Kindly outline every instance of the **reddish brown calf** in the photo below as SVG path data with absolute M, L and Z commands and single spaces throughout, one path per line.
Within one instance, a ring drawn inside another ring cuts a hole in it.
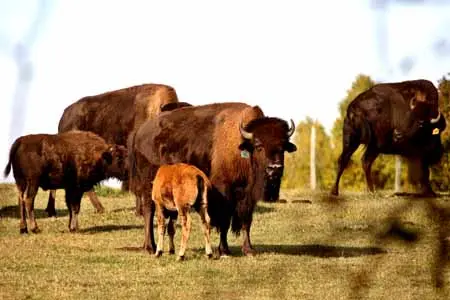
M 207 211 L 208 204 L 207 199 L 207 195 L 208 191 L 211 187 L 211 183 L 205 174 L 200 170 L 194 166 L 182 163 L 170 165 L 164 165 L 159 168 L 153 183 L 152 198 L 156 206 L 158 225 L 158 241 L 155 255 L 158 257 L 163 253 L 163 242 L 165 230 L 165 222 L 164 209 L 171 211 L 177 211 L 181 219 L 182 233 L 181 244 L 177 260 L 183 260 L 185 256 L 186 247 L 191 228 L 191 217 L 189 213 L 190 208 L 194 207 L 200 215 L 202 222 L 205 239 L 205 251 L 208 258 L 212 257 L 212 249 L 210 239 L 210 218 Z M 168 231 L 170 242 L 170 246 L 169 253 L 174 253 L 174 244 L 173 239 L 175 234 L 175 230 L 173 216 L 169 216 Z

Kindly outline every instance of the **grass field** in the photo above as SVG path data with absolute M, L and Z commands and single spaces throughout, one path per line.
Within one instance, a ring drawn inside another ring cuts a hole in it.
M 434 264 L 444 268 L 447 260 L 435 261 L 437 247 L 436 212 L 427 213 L 425 200 L 411 200 L 379 194 L 345 194 L 338 203 L 328 201 L 324 194 L 312 194 L 291 191 L 282 193 L 287 203 L 259 203 L 255 213 L 251 239 L 259 255 L 245 258 L 240 252 L 241 238 L 229 233 L 229 241 L 233 256 L 226 258 L 206 259 L 198 214 L 193 214 L 193 225 L 185 262 L 176 262 L 175 256 L 165 253 L 158 259 L 140 250 L 143 242 L 143 220 L 134 215 L 134 199 L 131 195 L 102 191 L 100 199 L 107 210 L 104 214 L 96 214 L 88 199 L 83 199 L 80 217 L 80 232 L 72 234 L 68 230 L 68 214 L 61 189 L 57 194 L 57 218 L 47 218 L 44 211 L 47 201 L 47 192 L 39 191 L 36 201 L 38 223 L 43 232 L 39 234 L 20 235 L 16 192 L 13 185 L 3 184 L 0 189 L 0 299 L 163 299 L 277 299 L 449 299 L 450 271 L 444 269 L 444 287 L 436 290 L 433 284 Z M 374 237 L 390 229 L 385 219 L 398 208 L 409 203 L 412 207 L 400 214 L 402 231 L 378 242 Z M 435 200 L 439 207 L 450 207 L 449 198 L 442 197 Z M 212 235 L 214 247 L 218 246 L 218 234 L 214 231 Z M 178 251 L 180 229 L 177 225 L 176 246 Z

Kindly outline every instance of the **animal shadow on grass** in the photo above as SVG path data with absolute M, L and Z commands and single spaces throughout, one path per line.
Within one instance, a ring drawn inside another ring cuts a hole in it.
M 275 208 L 273 207 L 268 207 L 259 205 L 258 204 L 255 208 L 254 212 L 260 214 L 267 213 L 275 211 Z
M 352 257 L 357 257 L 370 255 L 383 254 L 387 252 L 380 247 L 360 247 L 338 246 L 333 246 L 317 244 L 300 245 L 288 244 L 260 244 L 253 247 L 260 253 L 277 253 L 287 255 L 310 256 L 325 258 Z M 239 253 L 241 248 L 235 247 L 230 247 L 233 253 Z
M 19 219 L 20 218 L 19 209 L 18 205 L 9 205 L 11 206 L 7 206 L 0 208 L 0 216 L 2 217 L 15 218 Z M 43 209 L 34 209 L 35 214 L 37 219 L 38 218 L 48 218 L 48 213 Z M 69 214 L 68 209 L 61 209 L 56 212 L 57 217 L 61 217 L 68 216 Z
M 102 232 L 121 231 L 137 229 L 143 229 L 143 225 L 103 225 L 99 226 L 95 226 L 86 228 L 80 230 L 80 233 L 84 233 L 93 234 Z

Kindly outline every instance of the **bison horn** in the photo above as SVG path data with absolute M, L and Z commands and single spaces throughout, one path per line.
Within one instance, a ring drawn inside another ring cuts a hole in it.
M 440 120 L 441 114 L 439 110 L 438 116 L 436 118 L 432 118 L 431 117 L 430 122 L 434 124 L 435 123 L 436 123 Z
M 295 131 L 295 125 L 292 119 L 290 119 L 291 126 L 290 127 L 288 130 L 288 133 L 287 133 L 290 138 L 294 133 Z
M 239 128 L 240 128 L 240 133 L 242 137 L 246 139 L 251 139 L 249 140 L 253 139 L 253 133 L 248 132 L 243 128 L 242 123 L 241 121 Z

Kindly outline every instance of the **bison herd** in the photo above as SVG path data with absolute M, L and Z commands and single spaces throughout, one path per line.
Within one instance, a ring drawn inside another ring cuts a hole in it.
M 230 255 L 227 239 L 228 230 L 243 236 L 242 250 L 245 255 L 255 254 L 250 237 L 253 213 L 258 200 L 274 201 L 278 199 L 281 180 L 283 173 L 285 152 L 294 152 L 298 147 L 289 141 L 295 130 L 294 122 L 266 116 L 259 106 L 251 106 L 244 103 L 215 103 L 198 106 L 179 101 L 174 87 L 158 84 L 144 84 L 96 95 L 84 97 L 66 108 L 59 122 L 57 134 L 39 134 L 22 136 L 12 144 L 4 174 L 8 175 L 12 168 L 19 195 L 20 233 L 28 233 L 27 218 L 32 232 L 40 232 L 34 214 L 34 199 L 39 187 L 50 192 L 46 210 L 49 216 L 55 215 L 55 189 L 64 189 L 67 206 L 70 212 L 69 231 L 78 230 L 78 216 L 83 193 L 87 193 L 92 203 L 100 213 L 104 208 L 92 189 L 96 184 L 111 177 L 118 178 L 136 196 L 136 214 L 144 217 L 144 248 L 157 256 L 161 255 L 165 228 L 165 218 L 169 219 L 167 228 L 170 240 L 170 253 L 174 253 L 175 220 L 179 214 L 182 225 L 181 245 L 178 258 L 183 260 L 191 225 L 189 211 L 192 206 L 200 214 L 205 235 L 206 255 L 211 257 L 210 228 L 216 227 L 220 236 L 218 250 L 221 255 Z M 437 89 L 429 80 L 419 80 L 379 84 L 357 96 L 348 107 L 343 128 L 343 149 L 338 161 L 337 177 L 330 194 L 338 195 L 339 180 L 351 157 L 360 144 L 367 146 L 362 161 L 369 191 L 374 191 L 371 174 L 371 165 L 380 153 L 402 155 L 412 164 L 418 165 L 418 179 L 426 196 L 434 195 L 429 180 L 429 166 L 438 162 L 443 154 L 440 135 L 447 125 L 439 110 Z M 157 212 L 158 245 L 155 243 L 153 221 Z

